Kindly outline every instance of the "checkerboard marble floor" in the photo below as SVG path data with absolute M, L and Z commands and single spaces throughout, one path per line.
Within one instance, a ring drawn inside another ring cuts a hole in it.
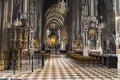
M 39 69 L 33 72 L 34 73 L 30 72 L 23 74 L 19 74 L 12 76 L 5 76 L 8 77 L 10 79 L 14 78 L 24 80 L 120 80 L 120 71 L 116 69 L 110 68 L 105 67 L 96 65 L 79 65 L 75 63 L 71 60 L 62 55 L 51 55 L 50 59 L 49 59 L 44 68 L 45 69 Z M 5 77 L 4 75 L 3 79 Z

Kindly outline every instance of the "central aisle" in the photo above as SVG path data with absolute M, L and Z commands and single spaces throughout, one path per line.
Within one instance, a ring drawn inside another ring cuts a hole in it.
M 49 58 L 45 65 L 44 69 L 41 70 L 40 68 L 39 70 L 32 72 L 34 73 L 30 72 L 25 74 L 20 74 L 10 77 L 9 75 L 8 78 L 14 78 L 22 80 L 120 80 L 120 72 L 115 69 L 110 68 L 112 69 L 110 69 L 105 67 L 97 66 L 93 65 L 95 66 L 88 66 L 86 65 L 82 66 L 84 65 L 79 65 L 75 63 L 71 60 L 67 58 L 63 55 L 51 55 L 50 60 Z
M 81 72 L 80 74 L 79 69 L 76 65 L 75 67 L 75 64 L 68 59 L 61 55 L 60 57 L 54 55 L 53 54 L 51 59 L 50 57 L 50 60 L 43 71 L 40 73 L 40 76 L 44 78 L 42 79 L 54 80 L 52 79 L 56 79 L 60 80 L 59 79 L 63 80 L 66 79 L 68 80 L 73 79 L 71 80 L 76 79 L 80 79 L 81 77 Z

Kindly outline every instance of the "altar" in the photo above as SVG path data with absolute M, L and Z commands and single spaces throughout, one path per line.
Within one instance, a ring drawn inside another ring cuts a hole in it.
M 68 51 L 64 49 L 60 49 L 59 52 L 62 53 L 66 53 Z
M 90 50 L 90 54 L 101 54 L 101 50 Z
M 75 51 L 74 49 L 75 53 L 79 53 L 79 54 L 83 55 L 83 49 L 75 49 Z

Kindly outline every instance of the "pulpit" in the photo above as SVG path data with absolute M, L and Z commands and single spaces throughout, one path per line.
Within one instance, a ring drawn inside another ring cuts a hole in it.
M 8 63 L 8 67 L 15 68 L 20 68 L 21 67 L 22 57 L 22 50 L 23 48 L 27 48 L 28 46 L 28 29 L 24 27 L 21 25 L 17 26 L 16 26 L 9 28 L 8 29 L 8 34 L 9 32 L 8 39 L 9 39 L 8 42 L 9 52 L 9 56 L 12 56 L 10 57 L 9 58 L 9 62 L 11 63 Z

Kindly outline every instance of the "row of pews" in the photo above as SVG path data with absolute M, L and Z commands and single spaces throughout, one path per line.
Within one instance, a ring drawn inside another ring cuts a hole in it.
M 96 50 L 97 51 L 93 50 L 95 51 L 90 51 L 89 54 L 89 56 L 83 56 L 83 51 L 81 48 L 80 50 L 76 50 L 71 52 L 68 52 L 67 56 L 72 59 L 76 62 L 86 64 L 87 62 L 88 66 L 90 64 L 99 64 L 105 66 L 109 68 L 117 68 L 117 63 L 118 59 L 116 54 L 100 54 L 100 52 Z
M 82 54 L 76 53 L 72 52 L 74 53 L 68 53 L 67 56 L 69 58 L 76 62 L 77 63 L 90 65 L 88 64 L 99 64 L 100 60 L 99 58 L 96 58 L 85 56 L 80 55 Z
M 92 52 L 88 55 L 91 57 L 95 58 L 99 58 L 100 60 L 100 64 L 106 66 L 110 68 L 117 68 L 117 61 L 118 59 L 116 54 L 102 54 L 92 53 Z
M 118 59 L 116 54 L 100 54 L 100 52 L 98 51 L 92 50 L 94 51 L 90 51 L 89 56 L 83 56 L 83 50 L 81 49 L 73 51 L 68 51 L 68 52 L 64 50 L 59 51 L 62 53 L 67 53 L 67 57 L 68 57 L 74 61 L 78 63 L 85 64 L 89 64 L 87 65 L 92 64 L 99 64 L 105 66 L 107 66 L 109 68 L 117 68 L 117 63 Z M 46 58 L 49 58 L 50 56 L 51 51 L 50 50 L 46 50 L 44 54 L 45 59 Z
M 35 51 L 34 54 L 35 55 L 39 56 L 44 56 L 44 58 L 49 58 L 50 56 L 50 52 L 52 51 L 48 50 L 44 51 L 43 52 L 39 50 L 37 51 Z M 38 55 L 38 54 L 39 54 L 40 55 Z M 42 54 L 43 54 L 44 55 L 42 55 Z

